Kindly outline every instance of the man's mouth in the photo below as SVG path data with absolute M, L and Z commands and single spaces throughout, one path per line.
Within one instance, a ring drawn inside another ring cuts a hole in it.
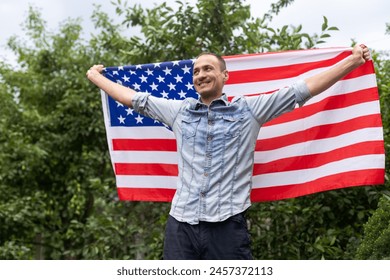
M 198 83 L 198 87 L 202 87 L 202 86 L 210 84 L 210 81 L 206 81 L 208 82 L 200 82 Z

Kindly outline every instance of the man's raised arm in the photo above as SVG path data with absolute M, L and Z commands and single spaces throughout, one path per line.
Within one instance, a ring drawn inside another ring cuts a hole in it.
M 129 107 L 132 107 L 132 99 L 136 91 L 111 81 L 105 77 L 101 74 L 104 68 L 104 65 L 94 65 L 88 70 L 86 74 L 88 79 L 98 87 L 104 91 L 114 99 L 119 102 Z
M 370 59 L 370 53 L 368 48 L 364 45 L 356 45 L 353 49 L 351 55 L 333 67 L 323 72 L 306 79 L 304 79 L 310 92 L 312 96 L 314 96 L 326 90 L 353 70 L 363 64 Z

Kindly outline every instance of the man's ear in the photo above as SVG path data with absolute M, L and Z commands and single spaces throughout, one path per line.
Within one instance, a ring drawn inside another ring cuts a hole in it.
M 223 71 L 224 77 L 223 79 L 224 83 L 229 79 L 229 75 L 228 70 L 225 70 Z

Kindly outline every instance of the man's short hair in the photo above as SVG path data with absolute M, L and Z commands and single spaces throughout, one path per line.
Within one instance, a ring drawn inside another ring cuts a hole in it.
M 219 62 L 221 71 L 223 71 L 227 69 L 225 60 L 224 60 L 222 56 L 216 54 L 211 52 L 203 52 L 199 54 L 196 58 L 197 59 L 201 56 L 205 55 L 209 55 L 213 56 L 217 58 Z

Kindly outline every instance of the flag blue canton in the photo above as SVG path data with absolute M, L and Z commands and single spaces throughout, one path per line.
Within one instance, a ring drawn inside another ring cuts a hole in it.
M 123 85 L 137 91 L 149 93 L 154 96 L 163 98 L 181 100 L 189 97 L 198 98 L 197 92 L 195 92 L 192 80 L 193 64 L 194 60 L 177 61 L 138 65 L 134 65 L 117 67 L 109 67 L 105 69 L 104 74 L 110 80 Z M 162 124 L 154 120 L 137 113 L 133 109 L 129 108 L 109 97 L 108 101 L 111 126 L 162 126 Z

